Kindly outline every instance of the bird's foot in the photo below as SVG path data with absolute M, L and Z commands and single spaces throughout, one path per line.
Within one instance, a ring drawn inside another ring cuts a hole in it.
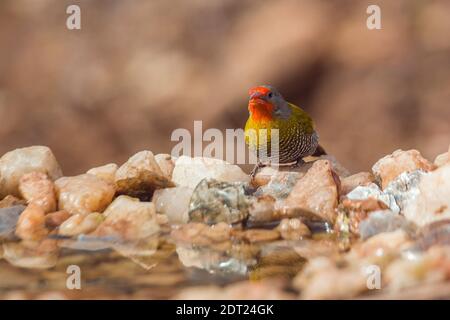
M 257 173 L 259 169 L 265 167 L 264 163 L 258 162 L 252 170 L 250 174 L 251 179 L 253 180 Z
M 302 166 L 306 163 L 302 158 L 298 159 L 292 166 L 294 168 L 298 168 Z

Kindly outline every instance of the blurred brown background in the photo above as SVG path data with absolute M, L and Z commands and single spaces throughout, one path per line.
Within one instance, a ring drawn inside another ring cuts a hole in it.
M 138 150 L 149 149 L 155 152 L 169 152 L 174 144 L 170 139 L 171 131 L 182 126 L 191 130 L 194 120 L 204 120 L 204 127 L 237 128 L 244 125 L 247 116 L 246 101 L 247 89 L 257 84 L 271 84 L 279 88 L 287 99 L 305 108 L 315 118 L 323 145 L 353 171 L 367 169 L 379 158 L 397 148 L 416 148 L 431 159 L 448 148 L 450 141 L 450 1 L 400 0 L 375 1 L 263 0 L 148 0 L 84 0 L 0 0 L 0 154 L 15 148 L 36 144 L 48 145 L 53 149 L 66 174 L 74 174 L 108 162 L 122 162 Z M 82 30 L 73 32 L 66 28 L 66 6 L 77 3 L 81 8 Z M 382 30 L 368 30 L 366 9 L 369 4 L 378 4 L 382 11 Z

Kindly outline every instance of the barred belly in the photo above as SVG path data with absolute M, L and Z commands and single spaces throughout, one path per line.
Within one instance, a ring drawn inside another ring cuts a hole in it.
M 313 154 L 318 146 L 318 136 L 316 132 L 310 133 L 305 133 L 301 130 L 294 128 L 294 130 L 288 134 L 281 132 L 278 146 L 277 143 L 260 144 L 258 150 L 255 150 L 259 159 L 262 163 L 278 163 L 283 164 L 292 163 L 302 158 Z

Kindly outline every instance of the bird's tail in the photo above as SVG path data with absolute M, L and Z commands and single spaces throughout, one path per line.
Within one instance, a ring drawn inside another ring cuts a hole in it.
M 327 155 L 327 153 L 324 148 L 320 145 L 318 145 L 315 151 L 312 155 L 312 156 L 317 157 L 324 155 Z

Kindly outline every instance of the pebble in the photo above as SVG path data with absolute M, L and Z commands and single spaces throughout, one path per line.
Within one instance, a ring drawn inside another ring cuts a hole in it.
M 34 172 L 40 172 L 48 175 L 50 179 L 54 181 L 62 176 L 62 172 L 56 159 L 52 152 L 48 147 L 42 146 L 34 146 L 13 150 L 3 155 L 0 159 L 0 198 L 4 197 L 8 195 L 19 196 L 19 180 L 24 174 Z
M 102 212 L 111 202 L 115 193 L 114 185 L 96 176 L 89 174 L 84 174 L 72 177 L 65 177 L 58 179 L 55 183 L 60 210 L 65 210 L 72 214 L 98 212 Z
M 50 180 L 46 174 L 39 172 L 32 172 L 22 176 L 19 182 L 19 190 L 22 197 L 26 200 L 28 204 L 33 204 L 37 205 L 41 207 L 45 213 L 53 212 L 57 209 L 57 204 L 54 183 Z

